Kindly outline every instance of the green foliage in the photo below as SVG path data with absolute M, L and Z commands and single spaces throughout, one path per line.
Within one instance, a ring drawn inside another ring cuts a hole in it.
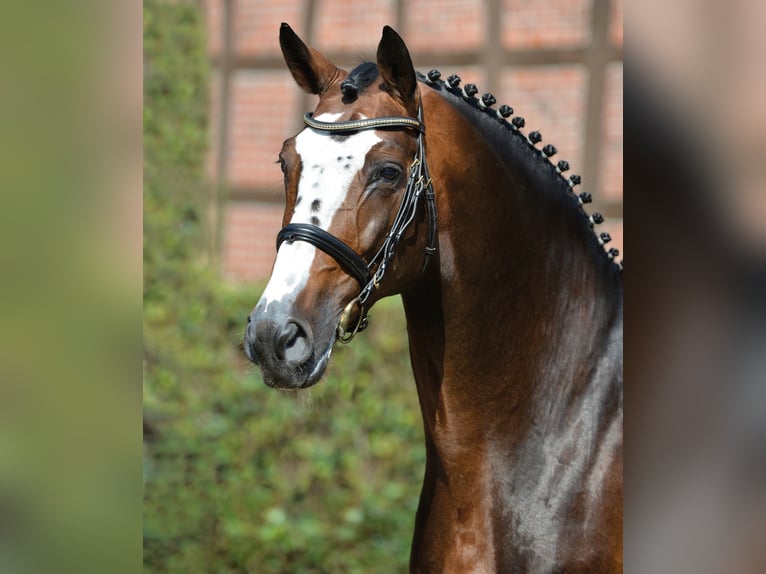
M 293 394 L 266 389 L 256 371 L 246 370 L 236 381 L 220 378 L 198 394 L 197 407 L 159 425 L 160 439 L 153 443 L 146 470 L 147 500 L 145 558 L 149 572 L 394 572 L 406 569 L 412 528 L 424 466 L 421 422 L 409 368 L 402 313 L 396 300 L 382 302 L 373 317 L 371 327 L 350 346 L 337 349 L 328 376 L 318 387 Z
M 259 296 L 258 290 L 222 285 L 205 254 L 206 187 L 203 170 L 207 138 L 207 61 L 200 10 L 192 3 L 148 0 L 144 3 L 145 57 L 144 377 L 145 451 L 144 563 L 146 572 L 385 573 L 405 571 L 424 465 L 421 421 L 409 364 L 403 315 L 398 300 L 385 300 L 372 309 L 371 326 L 347 347 L 336 347 L 326 380 L 310 390 L 288 393 L 268 389 L 238 349 L 245 317 Z

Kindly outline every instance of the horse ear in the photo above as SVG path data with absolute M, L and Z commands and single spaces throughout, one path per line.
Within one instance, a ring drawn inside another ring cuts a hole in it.
M 318 51 L 308 47 L 298 36 L 287 23 L 281 23 L 279 39 L 281 48 L 287 66 L 298 85 L 308 92 L 322 96 L 326 91 L 339 76 L 340 71 L 331 61 Z
M 390 26 L 385 26 L 382 33 L 382 37 L 377 49 L 377 60 L 379 71 L 384 82 L 406 105 L 410 103 L 415 94 L 417 87 L 417 81 L 415 72 L 409 52 L 402 38 Z

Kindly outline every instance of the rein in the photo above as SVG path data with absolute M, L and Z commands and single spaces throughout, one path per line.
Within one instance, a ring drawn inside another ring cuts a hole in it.
M 422 122 L 422 105 L 418 111 L 418 118 L 398 117 L 367 118 L 338 123 L 315 120 L 310 112 L 304 115 L 304 123 L 311 128 L 331 134 L 338 133 L 352 133 L 362 130 L 388 128 L 412 128 L 418 131 L 417 149 L 410 167 L 406 188 L 394 222 L 379 250 L 368 263 L 343 241 L 317 226 L 303 223 L 289 223 L 277 234 L 277 250 L 284 241 L 291 243 L 297 240 L 308 242 L 329 255 L 349 274 L 356 278 L 362 287 L 360 293 L 343 310 L 336 330 L 338 339 L 342 343 L 349 343 L 357 333 L 367 327 L 368 323 L 366 304 L 372 292 L 378 288 L 402 236 L 414 219 L 421 196 L 425 195 L 429 226 L 428 242 L 425 249 L 427 265 L 430 256 L 436 252 L 436 234 L 437 216 L 432 182 L 426 164 L 424 138 L 425 126 Z M 359 307 L 359 317 L 355 325 L 351 326 L 351 317 L 355 307 Z

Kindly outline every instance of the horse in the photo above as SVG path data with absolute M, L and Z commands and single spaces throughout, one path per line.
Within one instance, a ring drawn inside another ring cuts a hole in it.
M 304 129 L 284 143 L 278 158 L 284 177 L 286 205 L 271 278 L 247 320 L 244 353 L 261 369 L 266 386 L 284 389 L 306 388 L 321 380 L 336 342 L 348 342 L 368 325 L 368 311 L 380 298 L 400 294 L 406 318 L 411 362 L 424 426 L 426 463 L 410 553 L 411 573 L 523 572 L 617 572 L 622 570 L 622 264 L 615 249 L 607 249 L 608 234 L 596 231 L 602 216 L 584 211 L 591 195 L 575 191 L 580 176 L 566 176 L 567 161 L 554 162 L 555 146 L 538 147 L 540 132 L 523 132 L 524 118 L 454 75 L 442 80 L 440 71 L 416 72 L 404 41 L 390 26 L 383 27 L 376 58 L 345 71 L 302 41 L 287 23 L 281 25 L 279 37 L 285 63 L 300 88 L 319 97 L 315 110 L 304 115 Z

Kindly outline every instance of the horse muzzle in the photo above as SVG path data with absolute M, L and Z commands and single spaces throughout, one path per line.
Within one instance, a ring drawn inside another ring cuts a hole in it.
M 320 380 L 326 368 L 334 341 L 332 337 L 318 352 L 313 330 L 307 321 L 283 311 L 274 311 L 269 304 L 269 310 L 256 308 L 248 318 L 244 339 L 244 349 L 247 357 L 261 369 L 265 383 L 272 388 L 295 389 L 309 387 Z

